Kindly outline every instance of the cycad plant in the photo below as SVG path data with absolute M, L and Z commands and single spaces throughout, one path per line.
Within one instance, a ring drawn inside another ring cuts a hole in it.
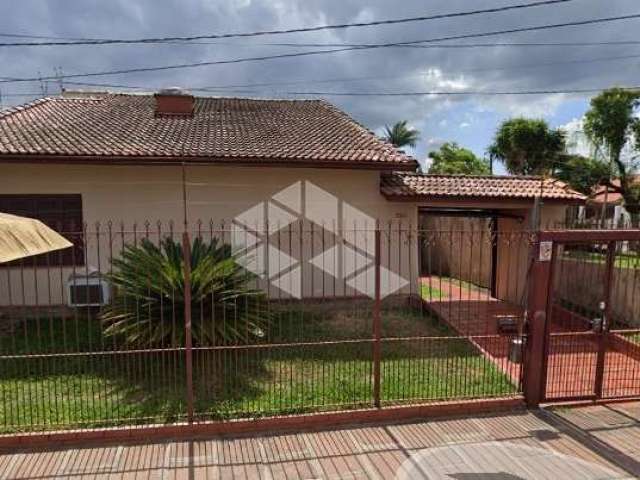
M 157 246 L 145 239 L 138 245 L 129 245 L 124 248 L 119 258 L 113 259 L 113 272 L 109 276 L 114 291 L 112 303 L 103 310 L 100 316 L 105 336 L 112 337 L 120 343 L 130 347 L 169 346 L 184 346 L 185 340 L 184 307 L 184 261 L 182 245 L 167 237 Z M 266 297 L 263 292 L 248 286 L 255 277 L 239 264 L 229 245 L 220 242 L 214 238 L 207 244 L 199 237 L 194 240 L 191 249 L 191 300 L 192 337 L 194 346 L 208 346 L 218 344 L 245 343 L 262 334 L 268 320 Z

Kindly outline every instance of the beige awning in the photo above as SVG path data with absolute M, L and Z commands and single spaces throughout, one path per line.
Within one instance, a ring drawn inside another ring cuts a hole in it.
M 72 247 L 72 243 L 50 228 L 38 220 L 4 213 L 0 213 L 0 263 L 8 262 L 13 260 Z

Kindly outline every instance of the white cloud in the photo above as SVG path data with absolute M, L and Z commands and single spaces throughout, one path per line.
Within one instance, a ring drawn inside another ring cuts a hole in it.
M 423 48 L 385 48 L 258 62 L 91 78 L 97 82 L 142 86 L 152 89 L 169 85 L 196 86 L 298 81 L 302 83 L 225 92 L 229 95 L 287 97 L 289 91 L 361 92 L 496 91 L 573 89 L 637 83 L 637 68 L 633 62 L 590 63 L 563 65 L 557 63 L 616 54 L 620 47 L 601 46 L 595 54 L 591 48 L 517 47 L 453 49 Z M 432 0 L 427 7 L 421 0 L 352 2 L 341 0 L 217 0 L 114 1 L 66 0 L 60 8 L 44 7 L 40 0 L 12 2 L 10 15 L 0 16 L 0 31 L 59 36 L 124 38 L 252 31 L 416 16 L 431 12 L 469 11 L 471 1 Z M 227 59 L 304 51 L 310 48 L 264 45 L 277 42 L 376 43 L 434 38 L 469 33 L 625 14 L 637 7 L 637 0 L 606 2 L 587 0 L 520 11 L 455 19 L 328 31 L 253 39 L 231 39 L 193 45 L 166 44 L 77 47 L 7 48 L 0 50 L 3 77 L 21 77 L 51 74 L 55 66 L 62 66 L 65 74 Z M 587 98 L 591 94 L 481 97 L 477 96 L 326 97 L 373 131 L 404 118 L 422 130 L 422 139 L 415 153 L 422 154 L 430 148 L 434 125 L 441 127 L 436 135 L 454 138 L 463 123 L 475 124 L 459 111 L 497 113 L 501 116 L 525 115 L 550 119 L 566 101 Z M 635 35 L 636 23 L 620 22 L 497 37 L 483 40 L 505 42 L 600 41 Z M 40 90 L 38 83 L 2 83 L 4 106 L 30 100 L 12 95 Z M 367 77 L 367 79 L 340 82 L 312 83 L 319 79 Z M 491 132 L 493 125 L 477 125 Z

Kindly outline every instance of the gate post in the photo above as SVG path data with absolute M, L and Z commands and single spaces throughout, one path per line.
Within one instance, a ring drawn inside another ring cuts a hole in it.
M 528 296 L 526 318 L 526 332 L 527 336 L 523 370 L 523 391 L 526 403 L 529 408 L 536 408 L 544 400 L 546 385 L 546 342 L 548 309 L 551 286 L 552 268 L 557 252 L 557 246 L 551 242 L 541 241 L 539 233 L 531 247 L 531 268 L 528 285 Z
M 373 309 L 373 388 L 373 398 L 375 407 L 380 409 L 381 403 L 381 333 L 381 279 L 380 275 L 381 257 L 381 233 L 378 222 L 376 220 L 375 239 L 375 251 L 374 296 L 375 294 Z
M 611 311 L 611 294 L 613 283 L 613 275 L 615 263 L 616 251 L 616 241 L 609 241 L 607 244 L 607 252 L 605 273 L 603 303 L 604 301 L 603 321 L 597 334 L 598 338 L 598 348 L 596 360 L 595 394 L 598 399 L 603 397 L 605 358 L 608 347 L 608 336 L 607 334 L 611 327 Z

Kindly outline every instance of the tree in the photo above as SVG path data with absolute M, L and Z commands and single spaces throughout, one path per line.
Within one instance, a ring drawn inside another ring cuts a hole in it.
M 414 128 L 408 127 L 408 122 L 405 120 L 395 123 L 392 127 L 386 126 L 385 129 L 385 134 L 384 139 L 398 148 L 405 146 L 415 147 L 420 137 L 419 131 Z
M 478 157 L 470 150 L 460 147 L 454 142 L 447 142 L 441 146 L 439 150 L 430 152 L 429 156 L 432 160 L 428 173 L 433 174 L 456 174 L 479 175 L 485 175 L 490 174 L 490 169 L 487 161 Z
M 564 155 L 553 170 L 553 176 L 566 183 L 572 188 L 586 195 L 591 194 L 595 186 L 600 184 L 608 179 L 610 172 L 607 164 L 599 160 L 578 155 Z
M 540 119 L 530 119 L 519 117 L 505 121 L 499 128 L 492 144 L 489 148 L 489 154 L 502 162 L 510 173 L 524 175 L 548 173 L 557 162 L 559 157 L 564 150 L 564 133 L 558 129 L 551 129 L 545 121 Z
M 617 88 L 613 88 L 604 91 L 590 101 L 591 109 L 585 114 L 584 130 L 588 138 L 596 147 L 605 150 L 610 162 L 611 173 L 619 177 L 620 183 L 619 189 L 624 201 L 625 207 L 631 216 L 635 226 L 638 222 L 638 217 L 640 213 L 640 186 L 633 183 L 634 166 L 621 161 L 621 153 L 624 146 L 627 142 L 633 139 L 635 148 L 640 149 L 640 121 L 636 116 L 636 110 L 640 104 L 640 92 Z

